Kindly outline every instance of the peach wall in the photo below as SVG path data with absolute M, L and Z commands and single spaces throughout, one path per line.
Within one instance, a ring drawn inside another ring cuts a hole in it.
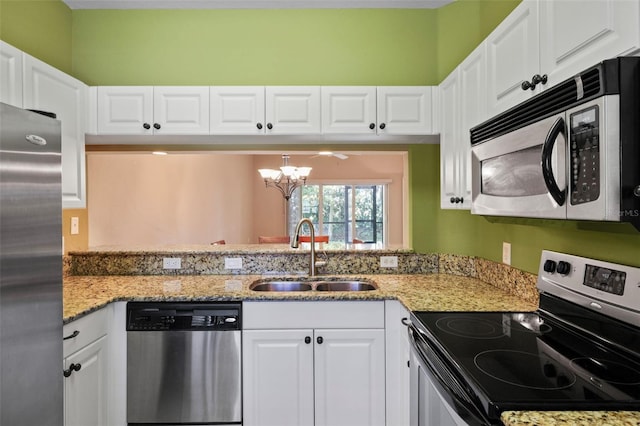
M 89 246 L 118 245 L 205 244 L 224 238 L 229 243 L 250 243 L 252 236 L 252 201 L 253 187 L 250 180 L 255 172 L 251 156 L 224 154 L 172 154 L 165 156 L 157 156 L 149 154 L 89 153 L 87 159 L 89 230 Z
M 286 235 L 285 223 L 285 201 L 278 190 L 264 187 L 264 183 L 257 172 L 257 168 L 279 168 L 282 164 L 281 155 L 206 153 L 172 153 L 166 156 L 155 156 L 148 153 L 120 153 L 90 152 L 87 157 L 89 247 L 130 245 L 206 244 L 223 238 L 228 243 L 256 243 L 260 235 Z M 312 158 L 314 154 L 291 154 L 291 164 L 301 166 L 305 165 L 313 167 L 309 183 L 331 180 L 389 180 L 389 244 L 403 245 L 403 184 L 406 153 L 380 153 L 352 155 L 346 160 L 322 157 Z

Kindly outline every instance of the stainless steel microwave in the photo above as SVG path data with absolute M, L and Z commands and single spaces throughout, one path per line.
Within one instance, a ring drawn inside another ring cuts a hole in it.
M 602 62 L 471 129 L 472 177 L 472 213 L 486 215 L 623 222 L 630 222 L 640 231 L 640 57 L 621 57 Z

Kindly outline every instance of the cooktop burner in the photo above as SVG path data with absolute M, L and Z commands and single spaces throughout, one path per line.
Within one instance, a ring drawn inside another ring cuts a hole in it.
M 640 371 L 638 366 L 634 366 L 604 359 L 584 357 L 571 359 L 571 365 L 578 370 L 588 372 L 601 381 L 607 382 L 612 384 L 629 385 L 640 385 Z
M 503 315 L 500 322 L 491 319 L 483 318 L 478 318 L 472 314 L 468 316 L 461 314 L 448 316 L 441 318 L 436 321 L 436 326 L 444 332 L 461 337 L 479 339 L 496 339 L 509 335 L 511 331 L 541 334 L 551 331 L 551 327 L 542 321 L 538 315 L 534 313 L 522 313 L 507 315 Z

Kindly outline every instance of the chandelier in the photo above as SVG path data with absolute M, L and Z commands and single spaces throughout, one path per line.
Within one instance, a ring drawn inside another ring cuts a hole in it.
M 259 169 L 258 171 L 264 180 L 266 187 L 273 187 L 279 190 L 287 201 L 289 200 L 293 192 L 296 188 L 305 184 L 312 168 L 310 167 L 298 167 L 289 165 L 289 154 L 282 154 L 283 166 L 280 167 L 280 170 L 266 169 Z

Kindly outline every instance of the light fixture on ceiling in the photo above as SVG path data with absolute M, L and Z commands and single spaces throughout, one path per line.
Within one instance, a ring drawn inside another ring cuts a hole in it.
M 280 167 L 280 170 L 266 169 L 259 169 L 258 171 L 263 179 L 266 187 L 273 187 L 279 190 L 287 201 L 289 200 L 294 190 L 298 187 L 304 185 L 311 171 L 312 167 L 298 167 L 289 165 L 289 154 L 282 154 L 283 166 Z

